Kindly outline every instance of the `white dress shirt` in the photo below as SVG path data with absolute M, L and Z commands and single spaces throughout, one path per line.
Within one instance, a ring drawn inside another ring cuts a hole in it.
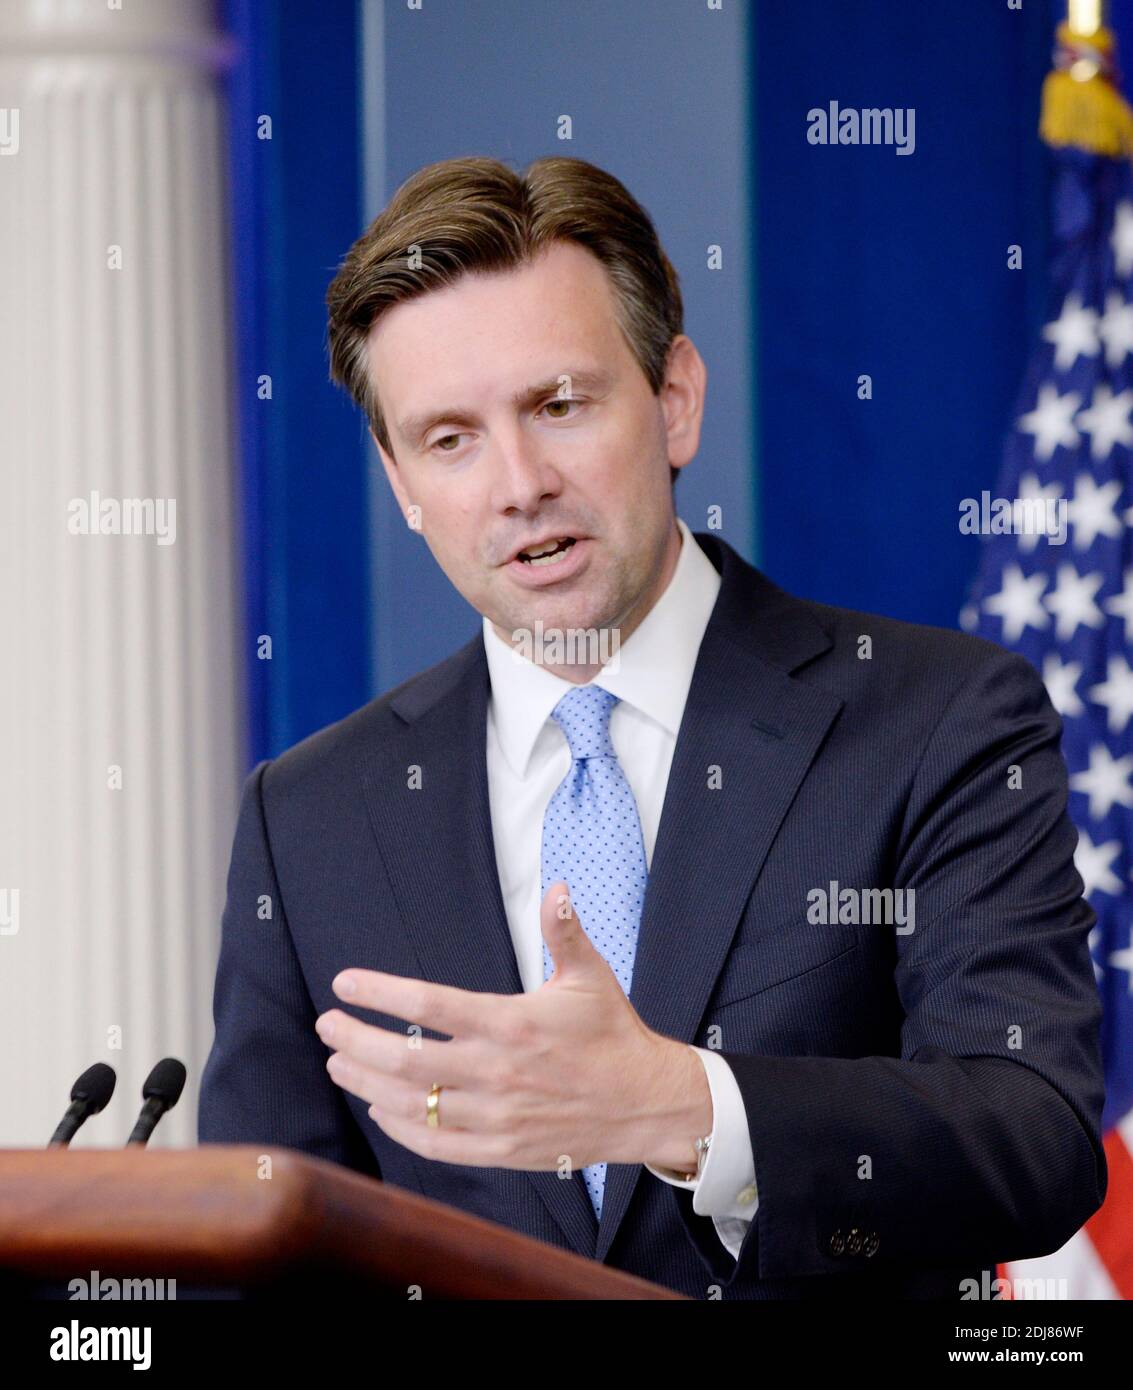
M 502 897 L 524 992 L 534 991 L 544 983 L 541 926 L 541 843 L 544 814 L 552 794 L 571 768 L 571 758 L 565 735 L 550 716 L 557 703 L 574 685 L 515 652 L 484 618 L 483 635 L 491 682 L 487 727 L 486 755 L 491 821 Z M 720 577 L 683 521 L 677 520 L 682 542 L 673 576 L 657 602 L 593 682 L 619 698 L 610 716 L 610 739 L 638 806 L 647 864 L 651 864 L 671 763 L 699 648 L 720 586 Z M 754 1161 L 743 1099 L 730 1065 L 715 1051 L 695 1047 L 705 1067 L 713 1108 L 711 1142 L 699 1180 L 686 1181 L 678 1173 L 645 1165 L 660 1180 L 694 1191 L 693 1211 L 711 1217 L 723 1244 L 735 1258 L 758 1205 Z

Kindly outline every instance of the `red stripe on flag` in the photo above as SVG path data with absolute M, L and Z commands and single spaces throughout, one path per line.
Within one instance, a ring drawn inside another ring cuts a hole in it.
M 1108 1167 L 1107 1195 L 1102 1207 L 1089 1219 L 1084 1229 L 1104 1265 L 1122 1300 L 1133 1300 L 1133 1157 L 1116 1128 L 1104 1135 L 1104 1146 Z

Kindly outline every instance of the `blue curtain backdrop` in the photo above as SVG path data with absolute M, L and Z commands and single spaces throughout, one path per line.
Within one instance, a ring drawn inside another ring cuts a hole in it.
M 231 79 L 232 216 L 237 305 L 249 691 L 249 762 L 274 754 L 451 651 L 479 622 L 397 514 L 359 414 L 326 378 L 324 292 L 342 254 L 405 176 L 428 161 L 477 150 L 519 165 L 542 153 L 568 152 L 610 167 L 649 208 L 684 281 L 688 328 L 710 366 L 708 409 L 701 454 L 677 487 L 679 509 L 696 530 L 713 503 L 724 507 L 724 536 L 788 589 L 831 602 L 953 627 L 978 555 L 956 526 L 959 500 L 995 485 L 1004 434 L 1026 352 L 1046 313 L 1047 157 L 1037 139 L 1038 101 L 1060 4 L 1028 0 L 1020 13 L 995 0 L 750 3 L 726 0 L 718 13 L 696 0 L 430 0 L 417 12 L 397 0 L 226 0 L 227 23 L 242 49 Z M 835 100 L 842 106 L 915 108 L 916 153 L 902 158 L 890 147 L 816 147 L 806 143 L 807 111 Z M 1127 54 L 1133 52 L 1127 3 L 1113 17 Z M 707 246 L 723 246 L 724 274 L 706 270 Z M 574 141 L 553 138 L 562 112 L 574 117 Z M 272 661 L 257 659 L 257 635 L 273 637 Z M 1023 247 L 1023 270 L 1007 269 L 1009 245 Z M 273 119 L 272 141 L 255 138 L 261 114 Z M 272 376 L 272 400 L 257 399 L 260 375 Z M 857 399 L 860 375 L 871 376 L 873 400 Z
M 224 19 L 240 50 L 229 85 L 232 237 L 238 366 L 234 392 L 239 430 L 242 481 L 249 767 L 371 699 L 369 533 L 366 465 L 356 411 L 327 378 L 324 295 L 341 256 L 358 234 L 361 216 L 358 22 L 354 0 L 320 0 L 320 4 L 227 0 Z M 271 660 L 258 655 L 261 635 L 272 638 Z M 271 139 L 260 139 L 263 116 L 271 117 Z M 271 378 L 271 399 L 261 399 L 263 376 Z
M 978 558 L 978 538 L 958 534 L 959 499 L 995 487 L 1006 428 L 1032 336 L 1044 315 L 1049 186 L 1046 151 L 1037 140 L 1040 86 L 1049 66 L 1055 18 L 1063 7 L 1032 0 L 1016 12 L 1003 0 L 952 0 L 946 5 L 893 0 L 796 0 L 758 5 L 753 33 L 759 316 L 759 461 L 762 566 L 780 585 L 810 598 L 953 628 Z M 915 107 L 915 152 L 902 157 L 891 147 L 809 145 L 806 112 L 834 100 L 842 107 Z M 1023 270 L 1007 269 L 1010 244 L 1023 247 Z M 858 377 L 872 377 L 872 400 L 858 400 Z

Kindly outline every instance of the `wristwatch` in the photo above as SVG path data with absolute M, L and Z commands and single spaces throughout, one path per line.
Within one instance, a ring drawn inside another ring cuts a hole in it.
M 695 1172 L 682 1174 L 683 1181 L 691 1181 L 699 1179 L 703 1171 L 711 1140 L 711 1134 L 696 1138 L 695 1147 L 697 1154 L 697 1166 Z

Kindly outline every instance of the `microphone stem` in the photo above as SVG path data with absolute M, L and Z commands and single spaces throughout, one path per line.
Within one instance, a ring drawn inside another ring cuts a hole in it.
M 151 1097 L 144 1104 L 133 1129 L 127 1141 L 126 1146 L 136 1145 L 145 1146 L 165 1108 L 164 1104 L 159 1098 Z
M 48 1143 L 47 1147 L 67 1147 L 71 1139 L 87 1117 L 87 1100 L 80 1099 L 72 1102 Z

